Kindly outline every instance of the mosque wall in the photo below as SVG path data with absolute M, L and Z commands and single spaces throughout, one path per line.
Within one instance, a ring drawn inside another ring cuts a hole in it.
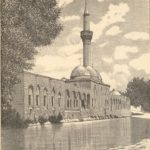
M 76 81 L 72 82 L 71 80 L 67 80 L 67 81 L 55 79 L 48 77 L 32 73 L 24 72 L 20 77 L 21 83 L 14 86 L 14 96 L 13 107 L 19 112 L 22 117 L 26 119 L 28 118 L 32 120 L 37 119 L 41 116 L 48 118 L 49 116 L 56 115 L 59 113 L 63 114 L 64 119 L 79 118 L 77 119 L 92 117 L 118 116 L 118 117 L 125 116 L 130 116 L 130 100 L 123 96 L 119 95 L 114 95 L 110 93 L 109 86 L 104 84 L 97 83 L 89 80 L 83 81 Z

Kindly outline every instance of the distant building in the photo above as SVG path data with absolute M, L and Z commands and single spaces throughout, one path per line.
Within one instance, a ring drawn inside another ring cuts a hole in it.
M 31 73 L 25 72 L 20 75 L 21 83 L 14 86 L 14 93 L 13 98 L 14 96 L 13 106 L 20 114 L 23 118 L 36 119 L 41 116 L 48 118 L 49 116 L 56 115 L 59 113 L 61 113 L 64 119 L 81 118 L 93 117 L 97 118 L 106 117 L 121 117 L 130 116 L 130 101 L 127 97 L 123 96 L 117 92 L 113 91 L 110 91 L 110 86 L 104 83 L 103 82 L 101 77 L 98 71 L 92 66 L 91 49 L 91 42 L 93 33 L 90 29 L 90 23 L 89 19 L 90 15 L 88 11 L 86 5 L 83 16 L 83 31 L 81 31 L 81 38 L 83 42 L 83 65 L 80 65 L 74 68 L 71 74 L 70 79 L 63 78 L 60 80 L 45 76 Z

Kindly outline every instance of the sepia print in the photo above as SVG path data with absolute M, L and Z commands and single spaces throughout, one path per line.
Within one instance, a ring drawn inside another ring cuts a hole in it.
M 4 150 L 150 150 L 150 64 L 149 19 L 149 0 L 1 0 L 1 9 L 1 65 L 1 149 Z

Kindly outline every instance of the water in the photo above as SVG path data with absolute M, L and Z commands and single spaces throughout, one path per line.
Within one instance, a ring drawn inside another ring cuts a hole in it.
M 121 149 L 132 150 L 138 149 L 140 150 L 145 149 L 150 150 L 150 120 L 143 119 L 137 118 L 124 118 L 120 119 L 116 119 L 99 121 L 89 122 L 73 123 L 53 125 L 49 125 L 41 127 L 34 127 L 26 129 L 2 129 L 2 150 L 106 150 L 111 149 L 115 150 Z

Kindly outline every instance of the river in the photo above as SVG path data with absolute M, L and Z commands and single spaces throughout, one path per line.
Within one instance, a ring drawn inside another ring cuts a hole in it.
M 25 129 L 2 129 L 2 150 L 116 150 L 120 149 L 133 150 L 150 150 L 150 120 L 146 119 L 136 118 L 119 118 L 121 119 L 116 119 L 97 121 L 82 122 L 74 123 L 70 123 L 51 125 L 44 126 L 32 127 Z

